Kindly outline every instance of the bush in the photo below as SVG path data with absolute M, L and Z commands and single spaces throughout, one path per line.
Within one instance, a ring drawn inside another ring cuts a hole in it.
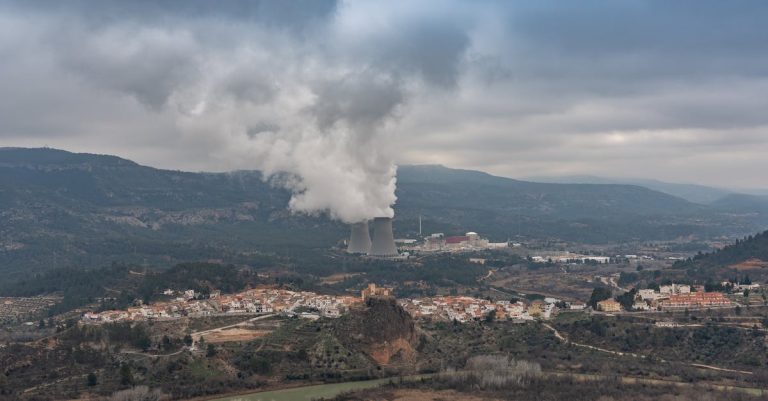
M 458 389 L 477 388 L 485 390 L 498 390 L 513 387 L 527 386 L 533 379 L 541 375 L 541 366 L 537 363 L 512 359 L 506 356 L 496 355 L 482 355 L 469 358 L 463 371 L 450 368 L 438 374 L 436 379 Z
M 159 401 L 162 397 L 162 393 L 158 390 L 151 390 L 146 386 L 137 386 L 130 389 L 119 391 L 112 394 L 108 399 L 108 401 Z

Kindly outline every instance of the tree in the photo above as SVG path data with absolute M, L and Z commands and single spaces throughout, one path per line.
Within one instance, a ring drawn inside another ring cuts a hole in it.
M 633 306 L 635 297 L 637 293 L 637 289 L 633 288 L 631 290 L 621 295 L 616 297 L 616 301 L 620 303 L 625 310 L 631 310 L 632 306 Z
M 126 364 L 122 364 L 120 368 L 120 370 L 121 384 L 126 385 L 132 385 L 134 382 L 134 380 L 130 366 Z
M 162 338 L 161 345 L 162 343 L 162 347 L 164 350 L 168 350 L 172 348 L 172 343 L 170 337 L 166 335 L 165 334 Z
M 191 335 L 188 334 L 184 336 L 183 340 L 185 345 L 188 346 L 192 346 L 193 342 L 193 339 Z
M 495 310 L 491 310 L 485 317 L 485 322 L 490 323 L 494 322 L 496 317 L 496 312 Z
M 715 283 L 712 279 L 708 279 L 705 283 L 705 292 L 720 292 L 725 290 L 725 289 L 721 283 Z
M 206 357 L 212 357 L 216 355 L 216 350 L 213 344 L 208 344 L 206 353 Z
M 95 373 L 93 372 L 92 372 L 88 374 L 87 379 L 87 384 L 89 387 L 93 387 L 97 385 L 98 383 L 98 379 Z
M 136 342 L 136 345 L 144 351 L 147 351 L 151 346 L 152 345 L 151 340 L 148 336 L 143 336 L 139 338 L 138 338 Z
M 597 309 L 597 302 L 599 302 L 611 298 L 612 294 L 611 290 L 606 287 L 596 287 L 593 291 L 589 300 L 588 303 L 593 309 Z

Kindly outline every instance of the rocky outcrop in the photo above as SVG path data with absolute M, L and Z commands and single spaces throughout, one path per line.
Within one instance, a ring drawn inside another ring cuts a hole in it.
M 339 320 L 336 326 L 336 336 L 348 345 L 364 352 L 379 364 L 406 363 L 414 360 L 417 353 L 413 346 L 417 337 L 415 324 L 412 318 L 394 299 L 372 298 L 367 300 L 365 306 L 353 311 Z

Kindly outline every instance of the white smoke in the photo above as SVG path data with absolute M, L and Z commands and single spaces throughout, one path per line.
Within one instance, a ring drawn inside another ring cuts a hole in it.
M 362 29 L 353 6 L 328 3 L 315 14 L 297 13 L 307 8 L 289 2 L 284 11 L 272 2 L 261 3 L 255 16 L 241 17 L 237 10 L 209 17 L 205 14 L 219 12 L 201 2 L 186 12 L 160 6 L 144 11 L 141 4 L 125 9 L 121 1 L 95 3 L 74 11 L 63 7 L 48 15 L 48 8 L 24 10 L 35 18 L 31 42 L 47 47 L 55 63 L 91 87 L 135 99 L 173 127 L 179 140 L 200 150 L 200 157 L 224 160 L 234 167 L 260 169 L 271 181 L 292 191 L 289 208 L 297 213 L 324 214 L 350 224 L 380 216 L 392 217 L 396 185 L 393 141 L 385 136 L 389 125 L 396 123 L 411 90 L 424 85 L 449 86 L 455 84 L 456 66 L 468 43 L 464 32 L 416 20 L 398 24 L 386 23 L 375 29 Z M 118 12 L 130 14 L 126 19 L 102 18 Z
M 238 97 L 243 95 L 226 86 L 234 80 L 229 69 L 224 74 L 208 72 L 206 83 L 189 93 L 174 93 L 172 100 L 178 111 L 177 122 L 184 132 L 204 138 L 210 137 L 210 132 L 218 130 L 228 133 L 230 146 L 223 152 L 228 155 L 250 160 L 249 164 L 262 171 L 272 182 L 291 190 L 293 195 L 288 206 L 292 211 L 314 215 L 325 213 L 348 224 L 381 216 L 393 217 L 392 206 L 395 202 L 395 168 L 392 149 L 381 129 L 391 119 L 404 98 L 400 85 L 387 77 L 356 73 L 347 73 L 331 78 L 332 71 L 325 71 L 325 77 L 293 75 L 278 78 L 280 84 L 263 93 L 248 95 L 269 98 L 262 101 L 244 101 Z M 246 66 L 264 64 L 246 61 Z

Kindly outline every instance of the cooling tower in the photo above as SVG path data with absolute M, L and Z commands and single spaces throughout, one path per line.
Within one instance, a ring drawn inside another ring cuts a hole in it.
M 373 220 L 373 236 L 371 248 L 369 255 L 383 257 L 397 256 L 398 255 L 394 240 L 392 226 L 392 219 L 385 217 L 378 217 Z
M 363 254 L 368 253 L 371 249 L 371 239 L 367 222 L 359 222 L 351 225 L 351 232 L 347 250 L 348 253 L 359 253 Z

